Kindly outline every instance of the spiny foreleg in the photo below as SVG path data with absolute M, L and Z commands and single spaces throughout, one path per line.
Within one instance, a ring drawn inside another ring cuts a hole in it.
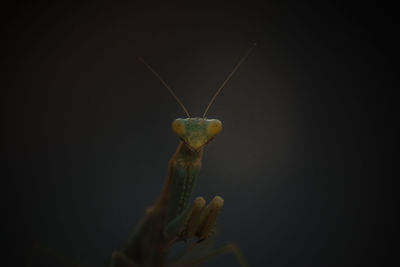
M 205 201 L 201 196 L 194 201 L 202 202 L 202 207 L 197 209 L 191 213 L 188 218 L 187 222 L 181 232 L 179 238 L 185 240 L 190 239 L 195 236 L 197 237 L 199 242 L 205 239 L 210 236 L 214 229 L 218 215 L 223 207 L 224 201 L 221 197 L 217 196 L 205 207 Z
M 217 217 L 223 207 L 224 201 L 221 197 L 217 196 L 206 206 L 206 202 L 203 197 L 197 197 L 190 206 L 185 209 L 178 217 L 170 222 L 167 226 L 165 230 L 165 234 L 173 240 L 187 240 L 193 237 L 197 237 L 199 242 L 207 238 L 212 232 L 216 223 Z

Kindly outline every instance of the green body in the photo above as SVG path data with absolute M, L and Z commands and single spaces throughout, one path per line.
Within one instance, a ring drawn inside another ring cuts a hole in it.
M 191 196 L 194 183 L 200 170 L 203 151 L 203 146 L 211 140 L 219 133 L 222 128 L 222 124 L 217 120 L 209 120 L 197 118 L 176 119 L 172 126 L 175 132 L 181 140 L 175 153 L 169 161 L 168 170 L 168 175 L 160 195 L 155 205 L 147 210 L 143 220 L 128 243 L 124 251 L 113 255 L 112 266 L 161 266 L 165 265 L 168 247 L 175 241 L 186 239 L 187 235 L 182 234 L 194 209 L 189 204 L 189 200 Z

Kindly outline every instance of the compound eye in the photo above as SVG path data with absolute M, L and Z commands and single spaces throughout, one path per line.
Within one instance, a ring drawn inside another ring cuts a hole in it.
M 217 134 L 221 132 L 222 128 L 222 123 L 218 120 L 211 120 L 208 126 L 207 130 L 208 136 L 213 137 L 217 135 Z
M 186 130 L 185 125 L 182 119 L 176 119 L 172 124 L 172 128 L 176 135 L 177 134 L 178 136 L 182 136 L 185 132 Z

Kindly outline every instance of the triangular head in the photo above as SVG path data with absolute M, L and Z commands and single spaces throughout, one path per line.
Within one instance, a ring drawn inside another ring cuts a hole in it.
M 211 141 L 214 137 L 220 133 L 222 129 L 222 124 L 220 120 L 214 119 L 192 118 L 187 118 L 183 119 L 179 118 L 172 123 L 172 129 L 189 149 L 193 151 L 197 151 L 201 149 L 204 145 Z

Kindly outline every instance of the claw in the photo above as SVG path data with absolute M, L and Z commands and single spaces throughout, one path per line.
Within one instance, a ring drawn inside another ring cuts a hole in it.
M 181 234 L 186 238 L 184 239 L 189 239 L 193 237 L 195 234 L 201 222 L 200 219 L 201 214 L 203 209 L 204 209 L 206 202 L 203 197 L 197 197 L 194 202 L 194 207 L 193 211 L 188 219 L 184 232 Z
M 196 236 L 201 240 L 205 239 L 209 236 L 213 229 L 215 225 L 217 217 L 219 214 L 224 204 L 224 202 L 223 198 L 217 196 L 206 206 L 201 215 L 201 220 L 200 218 L 201 223 L 197 231 L 196 232 Z

